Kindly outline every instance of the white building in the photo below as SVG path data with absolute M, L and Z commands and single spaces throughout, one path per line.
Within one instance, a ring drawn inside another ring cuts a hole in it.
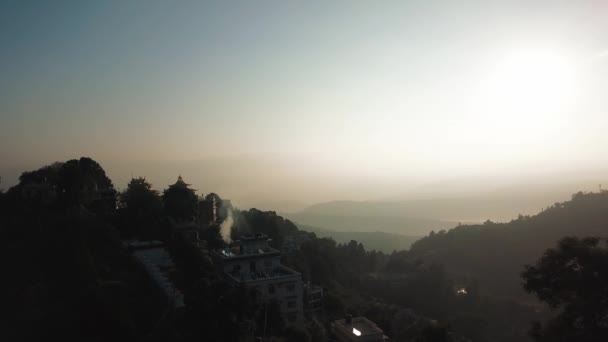
M 314 285 L 309 282 L 304 284 L 303 291 L 304 310 L 307 317 L 311 317 L 315 314 L 321 311 L 323 306 L 324 290 L 321 286 Z
M 280 251 L 269 246 L 269 238 L 264 235 L 249 236 L 241 236 L 239 248 L 213 251 L 212 255 L 218 264 L 226 278 L 234 285 L 242 285 L 257 291 L 260 303 L 274 301 L 278 303 L 280 312 L 286 323 L 292 325 L 303 326 L 303 287 L 301 274 L 285 266 L 280 263 Z

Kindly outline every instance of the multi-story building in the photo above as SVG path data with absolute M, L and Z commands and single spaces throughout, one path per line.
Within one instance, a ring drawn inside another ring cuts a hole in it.
M 309 282 L 304 284 L 303 289 L 304 289 L 303 293 L 304 311 L 307 317 L 311 317 L 322 310 L 323 303 L 324 291 L 323 287 L 316 285 L 314 285 Z
M 238 248 L 219 250 L 211 253 L 223 274 L 234 286 L 243 286 L 257 291 L 259 303 L 267 303 L 271 301 L 276 301 L 279 307 L 279 311 L 287 324 L 303 326 L 303 287 L 301 274 L 285 266 L 280 263 L 280 251 L 269 246 L 269 240 L 267 235 L 245 235 L 240 238 Z
M 356 317 L 348 316 L 343 319 L 337 320 L 332 323 L 332 328 L 338 342 L 386 342 L 390 341 L 390 338 L 384 334 L 383 330 L 378 327 L 375 323 L 364 317 Z

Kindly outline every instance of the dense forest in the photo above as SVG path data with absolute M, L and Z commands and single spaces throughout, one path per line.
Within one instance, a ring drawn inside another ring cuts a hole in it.
M 100 165 L 89 157 L 57 163 L 22 174 L 17 185 L 0 194 L 0 228 L 5 291 L 4 317 L 1 328 L 3 340 L 30 340 L 54 337 L 73 341 L 120 339 L 151 341 L 249 341 L 248 337 L 273 336 L 273 341 L 326 341 L 331 338 L 330 322 L 347 314 L 363 315 L 375 322 L 396 341 L 603 341 L 606 337 L 608 297 L 608 253 L 603 242 L 608 221 L 608 193 L 575 194 L 570 202 L 557 203 L 534 217 L 521 217 L 508 223 L 461 226 L 431 234 L 413 244 L 411 248 L 388 253 L 373 250 L 354 240 L 344 243 L 299 230 L 295 224 L 271 211 L 234 209 L 217 217 L 209 217 L 209 204 L 220 205 L 224 201 L 216 194 L 196 194 L 182 178 L 159 192 L 143 178 L 133 178 L 126 189 L 118 193 Z M 251 293 L 228 285 L 218 273 L 207 251 L 224 247 L 244 233 L 261 233 L 269 235 L 273 247 L 281 249 L 296 236 L 304 237 L 298 247 L 282 253 L 282 262 L 301 273 L 304 280 L 324 287 L 323 314 L 308 321 L 303 329 L 288 328 L 272 308 L 262 308 L 251 300 Z M 166 314 L 161 293 L 153 287 L 132 259 L 124 245 L 125 240 L 162 240 L 177 265 L 170 278 L 184 295 L 185 310 L 176 316 Z M 191 225 L 204 242 L 204 248 L 193 244 L 186 235 L 175 234 L 176 227 Z M 222 236 L 223 226 L 228 222 L 231 236 Z
M 540 257 L 547 248 L 552 247 L 564 236 L 585 236 L 608 237 L 608 190 L 596 193 L 575 193 L 570 201 L 554 204 L 533 216 L 521 216 L 507 223 L 496 223 L 488 221 L 481 225 L 462 225 L 446 231 L 434 232 L 413 244 L 410 251 L 412 255 L 427 260 L 437 262 L 445 266 L 451 273 L 475 278 L 485 293 L 496 295 L 525 299 L 519 276 L 523 264 L 531 264 Z

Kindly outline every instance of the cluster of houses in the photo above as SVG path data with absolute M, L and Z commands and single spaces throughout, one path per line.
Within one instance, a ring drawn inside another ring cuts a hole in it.
M 278 304 L 280 314 L 286 324 L 303 329 L 307 320 L 318 318 L 323 309 L 324 289 L 320 286 L 303 282 L 301 273 L 281 264 L 281 250 L 271 247 L 269 237 L 263 234 L 243 235 L 228 248 L 209 251 L 204 242 L 199 240 L 198 233 L 199 226 L 191 222 L 173 223 L 173 233 L 187 239 L 212 259 L 218 273 L 222 275 L 232 287 L 246 287 L 250 293 L 255 293 L 255 301 L 259 304 L 274 302 Z M 183 295 L 171 282 L 167 274 L 175 267 L 170 255 L 161 241 L 129 241 L 125 243 L 133 258 L 138 261 L 151 280 L 165 294 L 169 310 L 178 310 L 184 307 Z M 389 340 L 380 328 L 364 317 L 348 317 L 332 322 L 333 334 L 338 341 L 361 341 L 372 342 Z M 225 205 L 220 206 L 217 199 L 211 195 L 203 202 L 205 217 L 209 224 L 216 224 L 227 214 L 221 211 Z M 285 253 L 292 253 L 309 238 L 307 234 L 301 234 L 286 240 L 282 248 Z
M 303 282 L 301 274 L 280 263 L 281 253 L 278 249 L 270 247 L 268 235 L 243 235 L 234 247 L 209 252 L 219 270 L 232 286 L 244 286 L 258 294 L 256 300 L 261 304 L 273 301 L 279 304 L 279 311 L 286 324 L 302 328 L 306 320 L 316 316 L 322 310 L 323 304 L 324 289 L 319 286 Z M 166 295 L 171 308 L 178 309 L 184 306 L 183 294 L 171 284 L 164 272 L 174 267 L 171 258 L 160 241 L 141 242 L 131 241 L 126 244 L 134 258 L 138 260 L 154 282 Z M 339 342 L 361 341 L 372 342 L 384 342 L 390 340 L 376 324 L 364 317 L 347 317 L 332 322 L 333 333 Z
M 241 237 L 237 248 L 212 251 L 211 254 L 219 270 L 233 286 L 244 286 L 258 294 L 257 299 L 261 303 L 275 301 L 279 304 L 279 310 L 286 323 L 300 326 L 304 326 L 304 289 L 301 274 L 280 263 L 281 254 L 279 250 L 270 247 L 268 237 L 264 235 L 247 235 Z
M 324 288 L 310 283 L 303 282 L 301 273 L 281 264 L 281 253 L 291 254 L 297 251 L 303 243 L 310 240 L 310 234 L 300 232 L 286 238 L 280 250 L 270 247 L 268 236 L 260 234 L 241 236 L 232 247 L 209 251 L 205 242 L 199 239 L 199 232 L 202 227 L 219 226 L 228 216 L 232 204 L 213 193 L 198 201 L 199 223 L 191 221 L 171 221 L 172 237 L 178 236 L 212 258 L 218 272 L 234 287 L 242 286 L 257 294 L 255 298 L 259 304 L 274 302 L 278 303 L 281 316 L 287 325 L 303 328 L 307 320 L 315 319 L 323 310 Z M 161 291 L 166 299 L 166 310 L 176 312 L 185 307 L 184 296 L 170 279 L 170 274 L 176 270 L 173 260 L 162 241 L 135 241 L 131 240 L 122 242 L 133 259 L 141 266 L 141 270 L 148 275 L 149 280 Z M 332 322 L 333 333 L 338 342 L 355 341 L 377 342 L 389 340 L 380 328 L 364 317 L 348 317 Z M 112 189 L 99 189 L 95 182 L 81 186 L 78 191 L 87 195 L 86 198 L 93 208 L 107 208 L 116 209 L 116 192 Z M 57 198 L 56 189 L 45 180 L 26 181 L 21 189 L 22 196 L 49 204 Z M 179 177 L 177 182 L 170 187 L 185 189 L 189 186 Z

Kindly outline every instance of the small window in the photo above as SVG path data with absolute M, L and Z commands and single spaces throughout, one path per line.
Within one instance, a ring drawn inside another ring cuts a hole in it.
M 264 261 L 265 268 L 266 267 L 271 267 L 272 265 L 272 261 L 268 260 Z
M 270 285 L 269 284 L 268 289 L 269 294 L 273 294 L 275 293 L 275 289 L 274 285 Z
M 297 315 L 295 314 L 289 314 L 288 317 L 288 321 L 291 322 L 295 322 L 297 318 Z
M 295 290 L 295 284 L 291 283 L 293 284 L 288 284 L 286 287 L 289 292 L 294 292 Z
M 296 306 L 296 302 L 294 301 L 288 301 L 287 306 L 289 308 L 295 308 Z
M 237 264 L 233 265 L 233 272 L 237 272 L 240 271 L 241 267 L 241 265 L 240 264 Z
M 254 262 L 250 262 L 250 271 L 252 272 L 256 272 L 256 263 Z

